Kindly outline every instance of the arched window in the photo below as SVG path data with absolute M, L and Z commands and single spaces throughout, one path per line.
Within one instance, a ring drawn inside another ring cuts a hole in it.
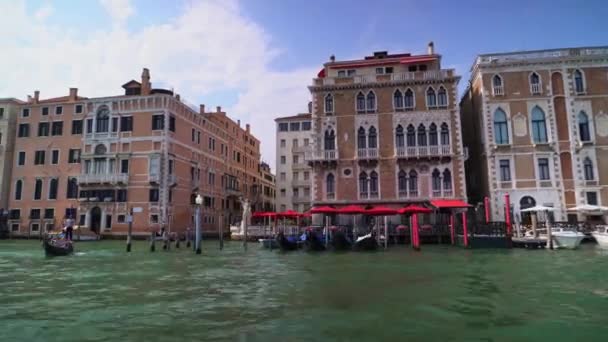
M 418 146 L 426 146 L 427 144 L 427 140 L 426 129 L 424 125 L 422 124 L 420 124 L 418 128 Z
M 433 108 L 437 106 L 436 95 L 435 90 L 431 87 L 430 86 L 427 90 L 426 94 L 427 100 L 427 107 L 429 108 Z
M 437 93 L 438 106 L 441 107 L 446 107 L 448 106 L 448 102 L 446 89 L 442 86 L 441 85 Z
M 394 91 L 393 100 L 394 108 L 397 109 L 402 109 L 403 107 L 403 96 L 402 92 L 398 89 Z
M 407 146 L 411 147 L 415 147 L 416 145 L 416 131 L 413 125 L 411 124 L 409 124 L 407 130 Z
M 357 138 L 358 136 L 357 142 L 358 140 L 358 149 L 362 149 L 366 148 L 366 133 L 364 128 L 362 127 L 360 127 L 358 131 Z
M 324 144 L 324 149 L 327 150 L 335 150 L 335 134 L 334 130 L 327 130 L 325 131 Z
M 447 124 L 447 123 L 443 122 L 441 126 L 441 144 L 444 145 L 450 145 L 449 136 L 449 128 Z
M 36 179 L 35 183 L 34 200 L 40 200 L 42 196 L 42 180 L 40 179 Z
M 17 180 L 15 184 L 15 192 L 14 196 L 15 200 L 20 200 L 22 199 L 23 181 L 21 180 Z
M 540 76 L 535 72 L 533 72 L 530 76 L 530 85 L 531 93 L 534 94 L 540 94 L 541 92 L 541 87 Z
M 408 183 L 408 185 L 410 196 L 417 196 L 418 192 L 417 172 L 415 170 L 411 170 L 409 174 Z
M 398 174 L 398 189 L 400 193 L 400 194 L 406 192 L 407 190 L 407 176 L 405 171 L 401 170 L 400 170 Z
M 374 126 L 373 126 L 369 128 L 368 143 L 368 147 L 371 148 L 377 148 L 377 134 L 376 130 Z
M 333 174 L 331 173 L 327 175 L 326 180 L 326 193 L 329 194 L 333 194 L 335 191 L 335 179 Z
M 74 199 L 78 197 L 78 186 L 77 179 L 75 178 L 69 178 L 67 184 L 66 198 L 70 199 Z
M 368 192 L 367 174 L 365 172 L 361 172 L 359 175 L 359 190 L 361 194 L 367 194 Z
M 574 73 L 574 77 L 575 87 L 576 93 L 582 93 L 585 91 L 584 86 L 584 81 L 582 72 L 580 70 L 576 70 Z
M 435 123 L 432 123 L 429 127 L 429 145 L 432 146 L 437 146 L 438 144 L 438 136 L 437 127 Z
M 405 92 L 404 95 L 404 107 L 407 109 L 412 109 L 415 107 L 414 100 L 414 94 L 412 90 L 408 88 Z
M 396 129 L 395 138 L 397 148 L 398 147 L 403 147 L 405 146 L 404 135 L 404 130 L 402 126 L 400 125 L 398 125 Z
M 375 111 L 376 107 L 376 97 L 374 92 L 372 91 L 370 91 L 367 95 L 367 110 L 368 112 L 372 112 Z
M 370 186 L 369 186 L 371 194 L 376 195 L 378 194 L 378 174 L 374 171 L 373 170 L 370 174 Z
M 494 114 L 494 127 L 495 143 L 499 145 L 504 144 L 509 144 L 509 138 L 507 118 L 506 113 L 502 109 L 498 108 Z
M 325 113 L 333 113 L 333 106 L 334 108 L 333 101 L 333 97 L 331 94 L 327 94 L 325 97 Z
M 362 113 L 360 112 L 365 112 L 365 106 L 366 102 L 365 99 L 365 95 L 361 92 L 359 92 L 356 98 L 356 108 L 357 112 Z
M 451 172 L 450 170 L 446 168 L 443 173 L 443 189 L 446 190 L 450 190 L 452 189 L 452 185 Z
M 589 122 L 587 114 L 583 111 L 581 111 L 578 116 L 579 134 L 580 139 L 582 142 L 586 142 L 591 140 L 589 124 Z
M 593 164 L 590 158 L 588 157 L 586 157 L 584 161 L 584 174 L 585 180 L 591 181 L 589 180 L 594 180 L 594 175 Z
M 438 169 L 434 169 L 432 173 L 432 188 L 433 192 L 440 192 L 441 190 L 441 174 L 439 170 Z
M 96 119 L 96 132 L 101 133 L 110 131 L 109 130 L 109 110 L 107 106 L 101 106 L 97 112 Z
M 496 95 L 502 95 L 504 94 L 503 83 L 502 78 L 498 75 L 494 75 L 492 79 L 492 84 L 493 94 Z
M 50 180 L 49 185 L 49 191 L 48 198 L 49 200 L 53 200 L 57 199 L 58 180 L 54 178 Z
M 532 127 L 533 141 L 536 143 L 547 143 L 547 131 L 546 126 L 545 115 L 541 108 L 536 105 L 532 110 L 532 116 L 531 114 L 532 122 Z

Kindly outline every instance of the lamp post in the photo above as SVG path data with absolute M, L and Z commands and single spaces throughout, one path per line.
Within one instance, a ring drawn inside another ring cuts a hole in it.
M 195 201 L 196 205 L 195 222 L 196 227 L 194 228 L 196 229 L 195 236 L 195 253 L 197 254 L 201 254 L 201 234 L 200 213 L 200 209 L 203 202 L 203 197 L 199 194 L 196 195 Z

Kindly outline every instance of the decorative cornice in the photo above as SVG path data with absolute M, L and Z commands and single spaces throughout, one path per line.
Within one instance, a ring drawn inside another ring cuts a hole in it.
M 459 76 L 452 77 L 448 77 L 441 79 L 418 80 L 398 81 L 375 82 L 367 83 L 354 83 L 334 85 L 312 85 L 307 88 L 312 92 L 332 91 L 341 90 L 353 90 L 362 89 L 379 88 L 403 86 L 421 85 L 430 84 L 444 84 L 453 82 L 457 83 L 462 78 Z

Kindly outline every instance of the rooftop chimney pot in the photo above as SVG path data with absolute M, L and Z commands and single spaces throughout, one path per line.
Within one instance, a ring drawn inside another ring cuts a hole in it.
M 330 57 L 330 62 L 333 62 L 331 63 L 335 62 L 335 55 L 332 54 Z
M 222 110 L 222 107 L 221 106 L 217 106 L 216 109 L 216 110 L 219 114 Z
M 69 94 L 70 100 L 76 101 L 75 100 L 77 99 L 78 95 L 78 88 L 70 88 L 69 90 Z
M 434 55 L 435 53 L 434 49 L 434 45 L 433 41 L 431 41 L 428 43 L 427 50 L 427 54 L 430 55 Z
M 200 104 L 199 106 L 199 110 L 200 114 L 204 114 L 205 112 L 205 106 L 204 104 Z
M 39 98 L 40 92 L 41 91 L 37 90 L 34 93 L 34 103 L 38 103 L 39 102 Z

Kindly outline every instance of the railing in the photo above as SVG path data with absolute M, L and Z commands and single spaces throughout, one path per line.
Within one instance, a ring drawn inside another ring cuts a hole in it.
M 407 190 L 399 190 L 399 194 L 398 192 L 399 198 L 406 198 L 407 196 Z
M 226 195 L 231 196 L 240 196 L 242 194 L 241 190 L 229 188 L 226 188 L 225 191 Z
M 366 192 L 360 192 L 359 194 L 359 198 L 362 199 L 367 199 L 368 197 L 368 193 Z
M 292 164 L 292 170 L 298 170 L 307 169 L 310 167 L 305 163 L 296 163 Z
M 329 200 L 334 200 L 335 198 L 335 193 L 331 192 L 333 193 L 327 193 L 326 195 L 326 199 Z
M 396 147 L 396 157 L 407 158 L 414 157 L 412 158 L 422 157 L 445 156 L 451 156 L 451 145 L 434 145 L 432 146 L 418 146 Z
M 534 94 L 540 94 L 541 92 L 541 85 L 538 83 L 533 83 L 535 84 L 531 84 L 531 93 Z
M 311 200 L 310 196 L 296 196 L 298 197 L 293 197 L 292 200 L 293 203 L 309 203 Z
M 376 148 L 366 148 L 368 149 L 362 148 L 364 149 L 358 149 L 358 158 L 361 159 L 370 159 L 377 158 L 378 156 L 378 149 Z
M 371 199 L 375 199 L 379 198 L 379 193 L 377 192 L 370 192 L 369 197 Z
M 453 192 L 450 188 L 450 190 L 446 190 L 444 189 L 443 193 L 443 197 L 450 198 L 448 197 L 453 197 Z
M 306 152 L 306 158 L 304 159 L 311 161 L 324 161 L 337 160 L 338 158 L 338 151 L 336 150 L 326 150 L 322 151 Z
M 293 187 L 297 187 L 310 186 L 311 184 L 311 179 L 305 180 L 297 179 L 299 180 L 292 180 L 291 184 L 292 184 Z
M 600 47 L 598 48 L 587 48 L 563 49 L 539 51 L 527 52 L 519 52 L 490 55 L 481 56 L 477 58 L 476 64 L 484 64 L 496 61 L 529 60 L 533 59 L 552 58 L 575 56 L 585 56 L 608 55 L 608 47 Z
M 504 90 L 502 85 L 500 86 L 495 86 L 497 85 L 493 86 L 493 94 L 496 95 L 504 95 Z
M 330 86 L 336 84 L 336 79 L 340 79 L 340 83 L 344 83 L 346 84 L 350 83 L 352 78 L 352 83 L 359 84 L 382 82 L 388 81 L 392 82 L 415 81 L 440 80 L 454 76 L 454 69 L 442 69 L 440 70 L 432 70 L 412 72 L 395 73 L 379 75 L 357 75 L 350 77 L 333 77 L 317 78 L 313 81 L 316 86 Z
M 175 174 L 170 174 L 169 177 L 168 182 L 169 180 L 169 185 L 172 185 L 177 183 L 177 178 Z
M 125 184 L 128 183 L 128 174 L 82 174 L 76 177 L 79 184 L 100 184 L 104 183 L 111 184 L 117 184 L 121 183 Z
M 292 149 L 292 153 L 304 153 L 309 151 L 310 149 L 310 145 L 308 146 L 304 145 L 302 146 L 293 146 Z
M 148 177 L 148 181 L 151 183 L 159 183 L 160 177 L 160 175 L 156 174 L 149 174 Z
M 441 190 L 433 190 L 432 192 L 432 196 L 435 197 L 441 197 L 442 193 Z
M 418 191 L 416 190 L 412 190 L 408 191 L 409 198 L 410 197 L 418 197 Z

